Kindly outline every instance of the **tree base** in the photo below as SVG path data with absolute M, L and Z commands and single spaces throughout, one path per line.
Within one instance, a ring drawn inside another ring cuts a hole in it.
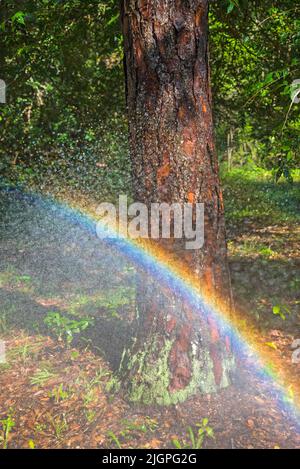
M 168 339 L 164 341 L 163 347 L 161 347 L 161 336 L 157 336 L 152 338 L 142 349 L 135 353 L 129 350 L 124 350 L 121 366 L 121 370 L 126 370 L 127 396 L 130 401 L 146 404 L 170 405 L 183 402 L 191 396 L 198 394 L 196 393 L 205 394 L 214 393 L 230 385 L 230 373 L 235 369 L 235 363 L 234 356 L 230 354 L 220 357 L 219 369 L 222 371 L 219 380 L 216 380 L 216 364 L 212 356 L 215 347 L 211 346 L 207 349 L 192 342 L 187 358 L 190 364 L 190 374 L 188 382 L 185 386 L 178 389 L 172 387 L 171 383 L 173 379 L 172 372 L 170 365 L 170 356 L 174 347 L 176 339 Z

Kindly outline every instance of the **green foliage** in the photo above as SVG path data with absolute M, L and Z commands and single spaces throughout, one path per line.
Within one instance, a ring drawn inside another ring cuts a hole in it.
M 71 344 L 74 338 L 74 335 L 80 333 L 89 327 L 93 322 L 93 318 L 79 319 L 81 320 L 71 319 L 62 315 L 58 312 L 49 312 L 44 320 L 44 322 L 53 333 L 57 336 L 58 340 L 65 340 L 67 344 Z
M 109 318 L 120 318 L 120 314 L 124 308 L 132 307 L 134 305 L 135 297 L 135 288 L 127 286 L 119 286 L 116 288 L 110 288 L 105 291 L 100 291 L 95 295 L 76 295 L 68 305 L 67 308 L 70 313 L 74 315 L 78 315 L 85 312 L 87 314 L 92 315 L 99 312 L 99 308 L 105 310 L 105 315 Z
M 110 379 L 108 380 L 106 384 L 105 389 L 107 393 L 114 394 L 118 392 L 121 386 L 121 384 L 119 380 L 116 376 L 112 375 Z
M 228 14 L 232 12 L 234 8 L 239 7 L 238 1 L 236 0 L 229 0 L 229 3 L 227 8 L 227 12 Z
M 40 0 L 24 0 L 21 6 L 10 0 L 0 3 L 0 23 L 3 46 L 0 53 L 3 64 L 2 76 L 7 84 L 8 103 L 0 108 L 0 170 L 10 181 L 57 193 L 65 186 L 84 192 L 103 195 L 108 199 L 119 193 L 130 191 L 130 174 L 125 113 L 122 38 L 120 27 L 118 2 L 107 0 L 81 2 L 77 0 L 58 1 Z M 292 171 L 300 165 L 299 149 L 300 133 L 299 103 L 294 102 L 298 91 L 291 84 L 300 77 L 299 49 L 300 41 L 299 6 L 292 0 L 283 3 L 278 0 L 219 0 L 211 2 L 210 23 L 211 61 L 214 107 L 218 151 L 221 161 L 228 161 L 229 166 L 243 166 L 250 163 L 272 171 L 275 182 L 284 179 L 292 183 Z
M 254 0 L 224 0 L 211 3 L 210 27 L 212 74 L 215 120 L 217 127 L 217 139 L 220 158 L 224 162 L 230 157 L 229 166 L 241 166 L 250 162 L 267 169 L 272 169 L 276 180 L 282 177 L 292 183 L 291 172 L 300 165 L 299 148 L 299 128 L 300 124 L 299 111 L 299 104 L 291 105 L 296 95 L 292 85 L 294 81 L 300 78 L 299 54 L 300 34 L 299 7 L 293 0 L 289 0 L 283 3 L 275 0 L 262 2 Z
M 114 444 L 115 442 L 115 444 L 118 449 L 122 449 L 122 446 L 120 441 L 113 431 L 109 430 L 107 434 L 110 439 Z
M 188 433 L 190 442 L 188 444 L 185 440 L 182 444 L 177 438 L 172 440 L 174 446 L 178 449 L 202 449 L 205 438 L 214 438 L 214 433 L 212 428 L 208 424 L 208 419 L 204 418 L 201 423 L 196 425 L 197 431 L 193 431 L 192 427 L 188 427 Z
M 261 223 L 285 223 L 291 221 L 300 220 L 300 194 L 299 187 L 300 175 L 299 171 L 292 171 L 294 182 L 293 186 L 283 180 L 276 184 L 271 173 L 256 166 L 247 166 L 240 168 L 236 168 L 229 172 L 225 171 L 221 171 L 225 203 L 225 215 L 228 222 L 233 226 L 242 221 Z
M 285 320 L 288 314 L 289 316 L 291 313 L 290 309 L 287 306 L 283 305 L 275 305 L 274 307 L 273 305 L 272 311 L 274 315 L 278 315 L 282 320 Z
M 53 429 L 55 437 L 59 440 L 63 438 L 64 433 L 68 430 L 68 425 L 67 420 L 65 415 L 64 414 L 60 416 L 60 415 L 53 417 L 50 414 L 49 417 L 50 423 Z
M 2 444 L 2 448 L 7 450 L 10 433 L 13 427 L 15 426 L 15 422 L 13 418 L 13 413 L 11 409 L 10 410 L 6 419 L 4 419 L 0 420 L 2 431 L 0 435 L 0 441 Z
M 30 380 L 30 382 L 32 385 L 41 386 L 41 387 L 45 385 L 48 381 L 54 377 L 55 377 L 55 373 L 54 373 L 50 370 L 47 368 L 42 368 L 35 373 Z
M 95 192 L 101 189 L 109 193 L 116 184 L 116 190 L 124 187 L 128 178 L 128 159 L 124 113 L 124 99 L 122 63 L 122 42 L 119 21 L 119 4 L 113 0 L 79 2 L 75 0 L 64 1 L 26 0 L 22 3 L 22 11 L 17 8 L 15 2 L 9 0 L 0 3 L 0 11 L 2 35 L 1 62 L 3 61 L 2 73 L 7 85 L 8 103 L 0 108 L 0 171 L 16 183 L 42 188 L 68 184 L 73 187 L 89 190 L 91 186 Z M 65 168 L 69 168 L 67 177 Z M 85 181 L 81 175 L 86 174 Z
M 52 390 L 49 394 L 50 397 L 54 399 L 56 403 L 58 403 L 67 399 L 68 399 L 70 394 L 64 388 L 63 384 L 61 382 L 61 384 Z
M 158 426 L 157 421 L 147 416 L 146 416 L 141 419 L 135 420 L 133 421 L 125 419 L 120 421 L 120 427 L 116 435 L 112 430 L 108 431 L 107 435 L 112 443 L 119 449 L 122 449 L 122 444 L 125 444 L 126 439 L 130 438 L 131 440 L 138 438 L 141 434 L 154 433 L 157 429 Z

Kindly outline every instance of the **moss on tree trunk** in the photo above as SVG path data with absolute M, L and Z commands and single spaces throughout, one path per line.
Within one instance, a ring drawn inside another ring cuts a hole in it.
M 140 279 L 139 286 L 138 311 L 134 336 L 131 345 L 124 351 L 120 369 L 121 377 L 126 386 L 129 399 L 147 404 L 156 403 L 162 405 L 169 405 L 185 401 L 190 396 L 199 393 L 213 393 L 229 385 L 231 372 L 234 368 L 234 360 L 231 348 L 231 342 L 227 331 L 221 330 L 213 320 L 200 308 L 194 308 L 179 294 L 174 293 L 171 289 L 162 286 L 162 282 L 152 279 L 150 273 Z

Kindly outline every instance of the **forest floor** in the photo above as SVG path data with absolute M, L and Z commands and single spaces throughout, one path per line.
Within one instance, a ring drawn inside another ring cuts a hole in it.
M 0 208 L 0 337 L 6 344 L 6 362 L 0 365 L 0 446 L 11 448 L 173 448 L 175 439 L 183 446 L 193 447 L 191 431 L 195 436 L 199 425 L 207 418 L 214 432 L 214 438 L 205 438 L 203 448 L 300 448 L 299 429 L 255 375 L 249 376 L 250 370 L 241 371 L 238 382 L 217 394 L 193 397 L 183 404 L 164 408 L 127 403 L 114 374 L 130 324 L 134 299 L 134 284 L 130 266 L 107 251 L 96 255 L 92 238 L 77 227 L 66 225 L 57 209 L 42 204 L 38 206 L 29 197 L 24 201 L 18 192 L 1 191 Z M 291 388 L 299 380 L 300 364 L 292 364 L 292 340 L 300 338 L 300 182 L 296 180 L 292 187 L 284 183 L 274 185 L 263 172 L 248 172 L 236 170 L 224 176 L 223 181 L 227 219 L 230 267 L 236 304 L 245 312 L 245 320 L 254 318 L 263 344 L 290 370 Z M 91 316 L 95 319 L 90 333 L 77 334 L 76 327 L 85 329 L 84 321 Z M 75 320 L 74 324 L 64 321 L 64 313 Z M 55 325 L 65 332 L 65 336 L 59 334 Z M 65 339 L 72 338 L 67 345 Z M 99 343 L 99 330 L 102 338 Z

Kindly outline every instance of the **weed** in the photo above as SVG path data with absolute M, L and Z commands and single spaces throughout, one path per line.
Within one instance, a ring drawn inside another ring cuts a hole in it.
M 282 320 L 285 320 L 287 315 L 290 315 L 291 313 L 290 309 L 287 306 L 283 305 L 275 305 L 274 307 L 273 305 L 272 311 L 274 315 L 278 315 Z
M 3 287 L 10 287 L 16 290 L 26 293 L 32 291 L 32 280 L 30 276 L 28 275 L 21 275 L 17 273 L 16 272 L 13 268 L 9 268 L 5 271 L 0 273 L 0 286 Z
M 125 437 L 130 433 L 134 432 L 138 432 L 147 433 L 148 431 L 153 432 L 156 430 L 157 426 L 157 422 L 149 417 L 144 417 L 146 418 L 142 421 L 136 421 L 122 420 L 122 424 L 124 427 L 124 429 L 120 431 L 120 436 L 121 434 L 124 438 Z
M 28 358 L 36 353 L 39 349 L 43 342 L 40 342 L 33 344 L 28 343 L 28 339 L 26 339 L 25 343 L 17 346 L 9 350 L 8 355 L 8 359 L 11 360 L 21 360 L 23 364 L 25 364 Z
M 49 416 L 49 420 L 53 428 L 54 432 L 55 435 L 57 439 L 61 439 L 63 435 L 68 429 L 68 424 L 64 413 L 62 416 L 57 416 L 55 417 Z
M 29 382 L 33 385 L 42 386 L 46 385 L 44 384 L 56 375 L 52 372 L 45 368 L 38 370 L 32 377 Z
M 204 418 L 201 423 L 195 426 L 199 428 L 195 433 L 192 428 L 193 427 L 188 427 L 188 433 L 190 441 L 189 445 L 185 440 L 182 444 L 177 438 L 172 440 L 174 446 L 178 449 L 201 449 L 203 445 L 205 437 L 214 438 L 214 433 L 212 428 L 208 426 L 208 419 Z
M 83 400 L 84 406 L 88 406 L 89 405 L 96 400 L 97 400 L 96 391 L 94 388 L 89 388 L 85 393 L 83 397 Z
M 96 415 L 96 411 L 95 411 L 91 409 L 86 409 L 85 411 L 85 415 L 88 423 L 92 423 L 95 419 Z
M 11 408 L 6 419 L 0 420 L 0 421 L 2 428 L 2 433 L 0 436 L 0 440 L 2 443 L 2 448 L 7 450 L 10 433 L 12 429 L 15 425 L 15 422 L 13 418 L 13 414 Z
M 115 434 L 114 432 L 110 431 L 109 430 L 107 434 L 111 441 L 115 443 L 118 449 L 122 449 L 121 443 L 120 442 L 118 438 Z
M 93 318 L 88 318 L 79 320 L 71 319 L 67 317 L 63 316 L 58 312 L 49 312 L 44 320 L 44 322 L 57 337 L 59 341 L 65 339 L 68 345 L 72 342 L 75 334 L 79 334 L 90 326 L 93 322 Z
M 105 313 L 108 317 L 120 319 L 119 309 L 126 306 L 133 304 L 135 295 L 134 289 L 130 287 L 121 287 L 117 288 L 111 289 L 103 293 L 92 296 L 81 295 L 76 297 L 75 300 L 68 305 L 68 311 L 75 315 L 79 313 L 84 307 L 84 310 L 89 312 L 98 311 L 100 307 L 105 309 Z
M 40 433 L 45 431 L 47 427 L 46 424 L 37 422 L 35 425 L 35 431 L 36 433 Z
M 8 354 L 8 358 L 14 360 L 19 358 L 19 356 L 24 364 L 30 354 L 30 350 L 31 346 L 26 342 L 26 343 L 16 347 L 10 350 Z
M 72 351 L 70 355 L 71 355 L 71 360 L 75 360 L 79 357 L 80 353 L 79 352 L 75 350 L 76 351 Z
M 106 392 L 113 394 L 117 393 L 119 391 L 121 384 L 117 377 L 113 376 L 112 376 L 106 384 L 105 388 Z
M 60 403 L 58 402 L 63 401 L 69 398 L 70 394 L 65 390 L 63 389 L 63 385 L 61 382 L 61 384 L 49 392 L 49 397 L 54 399 L 56 403 Z

